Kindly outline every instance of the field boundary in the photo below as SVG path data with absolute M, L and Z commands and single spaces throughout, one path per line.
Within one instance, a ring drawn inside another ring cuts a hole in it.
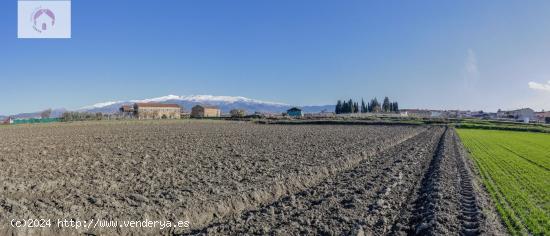
M 357 120 L 353 121 L 331 120 L 286 120 L 288 121 L 280 120 L 275 121 L 265 120 L 254 121 L 259 124 L 282 125 L 381 125 L 404 126 L 427 126 L 423 123 L 412 122 L 390 121 L 363 121 Z
M 458 134 L 454 128 L 450 131 L 453 133 L 453 138 L 455 141 L 455 147 L 457 150 L 460 157 L 464 163 L 467 171 L 468 171 L 471 178 L 471 182 L 472 186 L 475 191 L 480 207 L 484 217 L 483 222 L 486 233 L 498 234 L 494 232 L 509 233 L 503 222 L 499 214 L 487 188 L 483 183 L 481 174 L 474 160 L 471 156 L 469 152 L 465 147 L 462 142 Z
M 470 129 L 491 130 L 511 131 L 524 132 L 545 133 L 550 133 L 550 129 L 546 129 L 541 127 L 512 127 L 508 126 L 488 125 L 466 124 L 455 124 L 455 127 L 461 129 Z

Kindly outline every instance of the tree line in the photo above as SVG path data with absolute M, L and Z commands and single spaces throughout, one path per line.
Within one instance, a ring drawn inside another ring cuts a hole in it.
M 101 113 L 78 112 L 64 112 L 61 117 L 63 121 L 67 122 L 72 121 L 81 121 L 98 120 L 102 120 L 105 116 Z
M 338 100 L 335 109 L 335 114 L 358 113 L 365 113 L 369 112 L 378 113 L 382 112 L 389 113 L 399 113 L 399 107 L 398 102 L 391 102 L 389 98 L 385 97 L 382 104 L 375 98 L 371 99 L 371 101 L 367 103 L 361 98 L 361 104 L 350 99 L 348 101 L 342 100 L 344 101 Z

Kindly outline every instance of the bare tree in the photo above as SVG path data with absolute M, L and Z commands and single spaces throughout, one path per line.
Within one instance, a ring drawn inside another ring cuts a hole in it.
M 231 117 L 237 118 L 235 117 L 244 117 L 246 115 L 246 111 L 242 109 L 232 109 L 230 112 Z
M 45 119 L 50 118 L 52 111 L 52 109 L 48 109 L 42 112 L 41 113 L 40 115 L 42 119 Z

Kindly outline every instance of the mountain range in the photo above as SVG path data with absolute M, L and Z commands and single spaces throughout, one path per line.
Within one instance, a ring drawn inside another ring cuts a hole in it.
M 169 95 L 161 97 L 137 100 L 117 101 L 113 101 L 103 102 L 84 107 L 74 110 L 80 112 L 90 112 L 95 113 L 99 112 L 107 114 L 110 113 L 116 113 L 122 105 L 130 105 L 136 103 L 147 103 L 152 102 L 177 104 L 183 107 L 184 111 L 190 112 L 191 108 L 196 105 L 200 104 L 217 106 L 221 109 L 222 113 L 227 113 L 232 109 L 243 109 L 250 113 L 258 112 L 269 113 L 281 113 L 293 107 L 293 105 L 282 103 L 257 100 L 239 96 L 225 96 L 203 95 L 180 96 L 174 95 Z M 311 106 L 298 106 L 306 113 L 312 113 L 326 111 L 334 111 L 334 105 L 313 105 Z M 31 113 L 23 113 L 10 116 L 17 118 L 26 118 L 39 117 L 41 112 L 35 112 Z M 53 109 L 51 117 L 59 117 L 68 110 L 62 108 L 60 109 Z M 0 119 L 5 119 L 7 116 L 0 116 Z

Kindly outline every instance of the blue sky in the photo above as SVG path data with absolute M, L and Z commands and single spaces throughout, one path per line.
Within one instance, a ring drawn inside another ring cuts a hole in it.
M 386 95 L 399 101 L 400 107 L 443 109 L 482 109 L 486 111 L 527 107 L 550 110 L 550 1 L 392 1 L 279 0 L 275 1 L 239 0 L 157 0 L 153 1 L 105 0 L 72 0 L 72 40 L 17 40 L 17 1 L 0 1 L 0 115 L 60 107 L 72 109 L 104 101 L 148 98 L 171 94 L 180 95 L 204 94 L 240 96 L 299 105 L 332 104 L 336 99 L 381 97 Z

